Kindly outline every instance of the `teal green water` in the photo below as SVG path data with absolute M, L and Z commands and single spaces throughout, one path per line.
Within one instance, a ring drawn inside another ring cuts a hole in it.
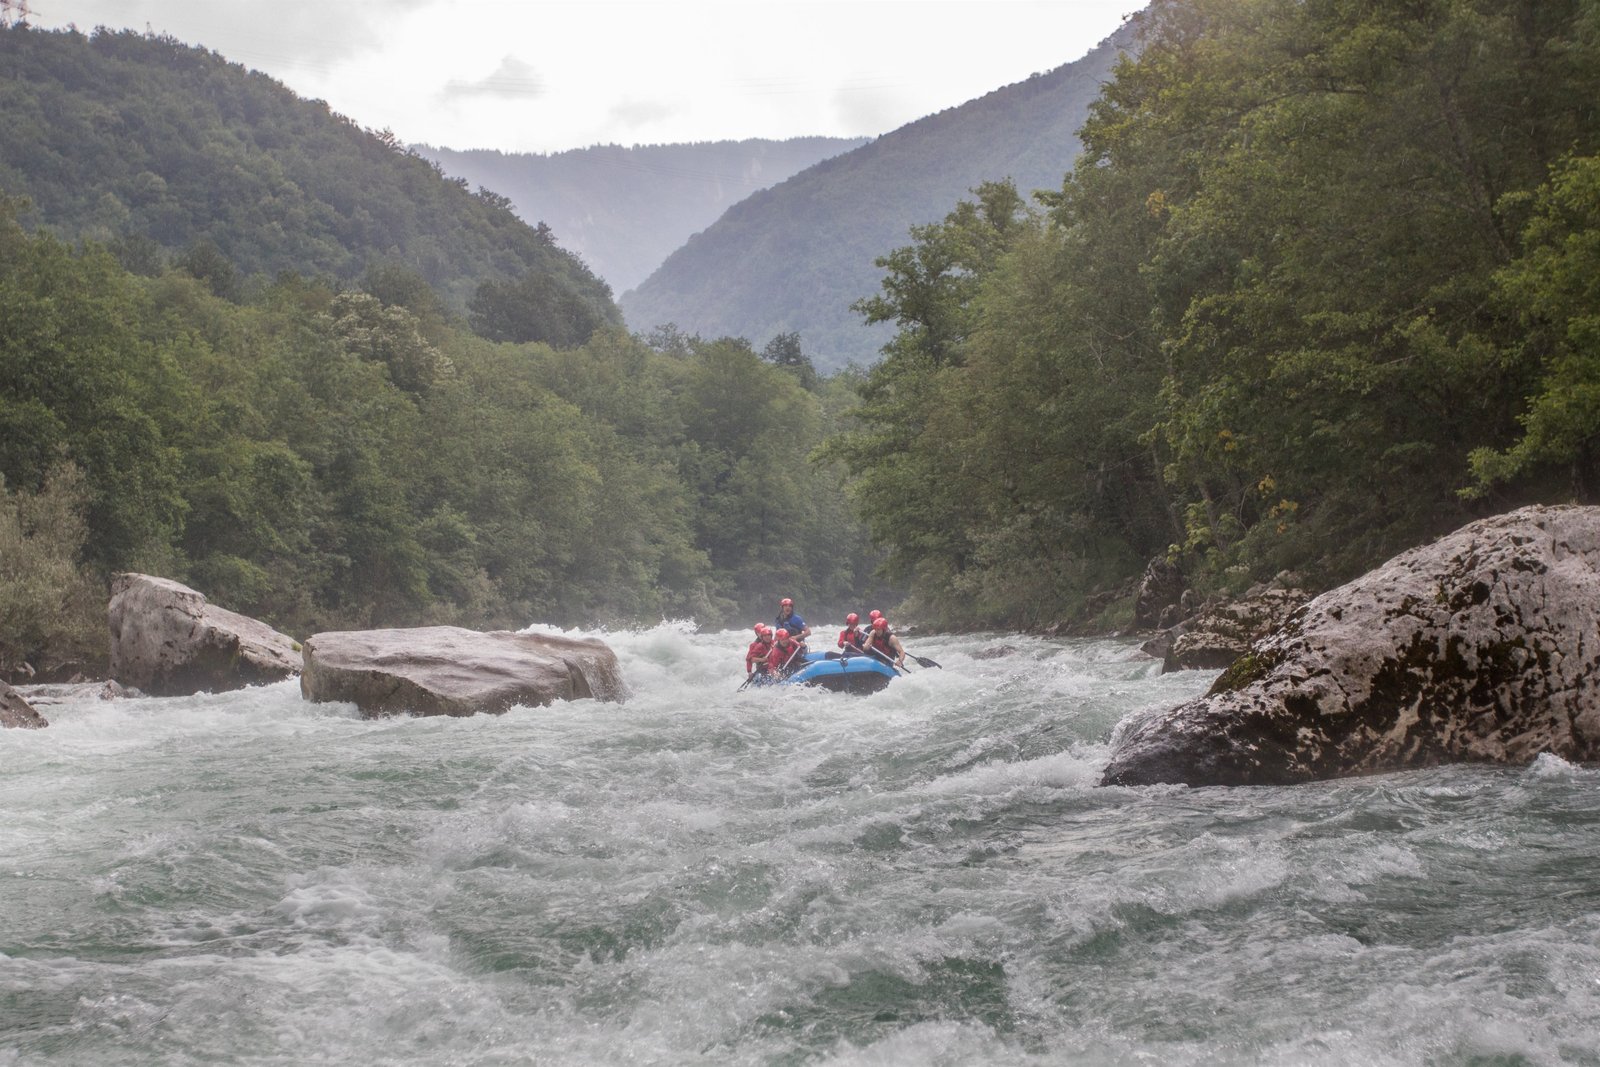
M 969 637 L 916 640 L 912 651 L 941 661 L 868 698 L 804 691 L 739 692 L 744 633 L 701 635 L 668 624 L 649 632 L 609 634 L 634 696 L 621 706 L 583 702 L 467 719 L 360 720 L 348 706 L 304 704 L 293 683 L 223 695 L 54 706 L 49 730 L 0 734 L 0 1063 L 10 1064 L 1600 1064 L 1600 773 L 1547 757 L 1524 769 L 1453 768 L 1285 789 L 1096 788 L 1119 720 L 1202 693 L 1212 675 L 1157 675 L 1129 643 Z M 974 655 L 1004 643 L 1017 651 L 993 660 Z

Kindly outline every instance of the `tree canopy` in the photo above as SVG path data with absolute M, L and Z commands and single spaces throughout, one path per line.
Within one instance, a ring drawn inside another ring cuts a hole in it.
M 765 362 L 745 340 L 681 337 L 664 353 L 612 326 L 573 347 L 487 341 L 439 314 L 425 283 L 389 268 L 371 277 L 372 291 L 286 275 L 243 303 L 217 296 L 210 282 L 175 267 L 151 278 L 127 272 L 108 251 L 23 230 L 11 204 L 0 210 L 0 540 L 8 554 L 0 570 L 0 671 L 80 667 L 102 655 L 103 599 L 106 577 L 120 569 L 148 570 L 191 583 L 219 603 L 303 635 L 321 629 L 448 622 L 485 626 L 624 624 L 688 617 L 712 626 L 763 617 L 778 594 L 840 612 L 869 588 L 876 559 L 844 501 L 838 470 L 811 462 L 811 453 L 855 403 L 845 382 L 800 383 L 793 366 Z M 49 603 L 74 605 L 69 624 L 47 626 Z
M 250 278 L 268 285 L 282 270 L 348 284 L 390 264 L 417 274 L 458 311 L 489 285 L 484 301 L 494 303 L 502 288 L 537 290 L 541 311 L 561 321 L 535 329 L 568 342 L 585 326 L 622 323 L 608 289 L 544 227 L 526 225 L 502 196 L 445 178 L 436 165 L 408 152 L 387 131 L 366 131 L 318 101 L 304 101 L 271 78 L 170 38 L 130 32 L 50 32 L 17 24 L 0 28 L 0 192 L 30 199 L 29 223 L 46 227 L 67 241 L 92 240 L 108 248 L 130 269 L 152 274 L 175 261 L 221 296 L 237 298 Z M 540 311 L 524 309 L 522 319 L 536 318 Z
M 1531 499 L 1593 499 L 1596 482 L 1596 151 L 1600 146 L 1600 40 L 1592 3 L 1437 0 L 1398 6 L 1338 0 L 1199 0 L 1156 4 L 1143 19 L 1140 56 L 1123 60 L 1080 131 L 1086 151 L 1059 191 L 1041 197 L 1038 210 L 998 224 L 995 186 L 979 188 L 940 225 L 912 230 L 913 244 L 881 258 L 882 292 L 861 310 L 899 329 L 866 381 L 860 428 L 831 447 L 847 463 L 870 527 L 931 616 L 965 623 L 1034 624 L 1135 573 L 1152 554 L 1178 558 L 1203 584 L 1241 586 L 1289 568 L 1313 586 L 1340 580 L 1483 509 Z

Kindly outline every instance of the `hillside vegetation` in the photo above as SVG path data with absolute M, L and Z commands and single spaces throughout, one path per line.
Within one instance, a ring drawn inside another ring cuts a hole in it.
M 548 154 L 510 153 L 484 149 L 462 150 L 416 145 L 412 151 L 437 163 L 445 173 L 505 194 L 524 221 L 546 223 L 559 237 L 561 245 L 577 254 L 619 294 L 639 284 L 692 235 L 711 224 L 731 205 L 814 164 L 864 144 L 866 139 L 806 137 L 783 140 L 752 140 L 624 147 L 605 145 Z
M 1124 62 L 1083 128 L 1085 158 L 1038 212 L 1006 184 L 989 184 L 885 260 L 884 288 L 865 310 L 898 332 L 865 384 L 862 427 L 829 447 L 854 472 L 853 494 L 898 576 L 912 582 L 925 616 L 965 624 L 1031 625 L 1057 618 L 1096 589 L 1116 588 L 1158 553 L 1179 561 L 1202 587 L 1237 589 L 1285 570 L 1318 589 L 1481 513 L 1529 501 L 1600 501 L 1600 29 L 1595 4 L 1578 0 L 1431 0 L 1399 6 L 1324 0 L 1187 0 L 1153 7 L 1139 60 Z
M 1038 200 L 1006 180 L 980 182 L 885 254 L 860 311 L 891 339 L 873 369 L 819 377 L 797 331 L 776 329 L 766 344 L 672 328 L 641 335 L 583 322 L 561 278 L 515 261 L 454 306 L 417 269 L 383 258 L 344 280 L 319 265 L 229 282 L 231 229 L 220 222 L 184 254 L 136 265 L 128 238 L 71 215 L 35 228 L 45 211 L 4 200 L 0 219 L 0 672 L 64 673 L 102 656 L 105 577 L 121 567 L 159 571 L 299 634 L 332 627 L 453 621 L 474 625 L 619 622 L 689 615 L 706 624 L 765 618 L 779 589 L 822 613 L 886 602 L 869 575 L 886 551 L 888 581 L 910 585 L 919 622 L 969 627 L 1034 627 L 1093 611 L 1159 554 L 1179 562 L 1201 590 L 1237 590 L 1285 571 L 1312 589 L 1330 585 L 1477 514 L 1530 501 L 1600 501 L 1600 26 L 1591 0 L 1420 0 L 1403 8 L 1333 0 L 1186 0 L 1155 5 L 1141 21 L 1144 37 L 1088 111 L 1080 165 Z M 139 104 L 105 112 L 68 93 L 57 101 L 86 111 L 76 158 L 158 156 L 187 126 L 135 134 Z M 415 174 L 425 200 L 520 233 L 528 229 L 488 195 L 470 196 L 418 160 L 385 147 L 377 172 Z M 158 85 L 184 56 L 223 83 L 248 76 L 202 52 L 111 34 L 106 49 L 145 49 Z M 99 37 L 31 35 L 96 70 Z M 857 207 L 803 175 L 821 221 Z M 62 162 L 60 202 L 94 210 Z M 6 178 L 49 168 L 6 151 Z M 282 232 L 321 250 L 327 227 Z M 316 156 L 292 141 L 263 158 Z M 377 140 L 333 118 L 356 146 Z
M 646 622 L 688 617 L 712 625 L 769 617 L 780 590 L 810 607 L 842 610 L 873 587 L 863 531 L 847 511 L 838 470 L 805 461 L 855 402 L 845 381 L 821 382 L 737 342 L 665 337 L 656 348 L 611 327 L 574 349 L 485 341 L 450 319 L 420 277 L 395 269 L 343 290 L 285 273 L 243 304 L 222 299 L 185 270 L 135 276 L 98 246 L 74 249 L 47 234 L 27 234 L 0 205 L 0 678 L 32 667 L 53 677 L 102 662 L 106 579 L 115 570 L 139 569 L 187 581 L 218 602 L 302 636 L 321 629 L 451 622 L 481 627 Z
M 1080 149 L 1076 134 L 1120 53 L 1135 37 L 1127 25 L 1082 59 L 910 124 L 843 155 L 822 162 L 769 189 L 746 198 L 669 257 L 644 283 L 622 297 L 622 308 L 632 329 L 649 329 L 666 322 L 709 336 L 730 334 L 762 341 L 781 333 L 798 331 L 821 371 L 874 362 L 890 331 L 868 328 L 851 304 L 876 292 L 880 273 L 874 261 L 905 241 L 912 226 L 938 221 L 955 201 L 986 180 L 1010 179 L 1023 191 L 1058 188 Z
M 876 559 L 844 500 L 840 469 L 806 460 L 856 403 L 848 380 L 819 381 L 794 337 L 758 352 L 741 339 L 706 340 L 674 330 L 639 339 L 621 329 L 606 290 L 544 230 L 524 225 L 494 193 L 471 194 L 424 161 L 218 56 L 162 38 L 0 29 L 0 678 L 58 678 L 104 670 L 106 582 L 115 570 L 140 569 L 191 583 L 219 603 L 303 636 L 320 629 L 450 622 L 479 627 L 653 623 L 670 616 L 715 625 L 771 617 L 779 594 L 826 613 L 862 604 Z
M 496 193 L 470 193 L 464 181 L 446 181 L 431 163 L 406 153 L 391 135 L 365 131 L 319 102 L 302 100 L 271 78 L 169 38 L 125 32 L 49 32 L 0 25 L 0 191 L 31 200 L 29 219 L 69 241 L 91 239 L 112 249 L 129 268 L 155 274 L 170 260 L 186 257 L 224 293 L 252 276 L 269 281 L 282 270 L 350 282 L 377 266 L 401 266 L 416 272 L 452 306 L 464 310 L 484 283 L 521 284 L 533 280 L 588 327 L 621 321 L 607 288 L 545 231 L 522 223 Z

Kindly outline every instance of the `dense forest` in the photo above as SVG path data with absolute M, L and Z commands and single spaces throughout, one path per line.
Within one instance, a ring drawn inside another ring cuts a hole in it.
M 663 145 L 600 145 L 549 154 L 511 153 L 482 149 L 453 149 L 414 144 L 413 152 L 438 164 L 446 174 L 503 193 L 524 220 L 545 223 L 560 236 L 561 246 L 577 254 L 620 295 L 640 283 L 693 234 L 705 228 L 733 204 L 820 161 L 862 145 L 864 138 L 803 137 L 780 140 L 759 139 Z
M 1095 614 L 1157 555 L 1176 560 L 1200 589 L 1235 590 L 1283 573 L 1316 590 L 1478 514 L 1529 501 L 1595 501 L 1600 483 L 1600 14 L 1593 0 L 1424 0 L 1401 7 L 1343 0 L 1188 0 L 1152 6 L 1137 57 L 1123 60 L 1084 122 L 1080 165 L 1034 198 L 998 174 L 876 256 L 881 286 L 856 311 L 891 337 L 871 371 L 819 376 L 797 331 L 708 338 L 670 326 L 632 335 L 603 316 L 569 265 L 517 253 L 533 228 L 375 136 L 307 104 L 384 173 L 415 174 L 416 200 L 393 206 L 428 244 L 440 205 L 462 205 L 501 275 L 441 282 L 403 254 L 354 254 L 335 269 L 314 250 L 298 269 L 249 258 L 266 229 L 229 194 L 200 214 L 198 185 L 181 202 L 205 240 L 142 256 L 139 229 L 100 224 L 80 183 L 189 134 L 180 124 L 149 142 L 130 133 L 135 101 L 95 108 L 70 93 L 55 100 L 84 141 L 40 161 L 13 146 L 46 144 L 38 86 L 0 76 L 0 395 L 0 673 L 65 674 L 103 659 L 106 577 L 124 567 L 170 575 L 293 633 L 360 625 L 609 623 L 687 616 L 708 624 L 751 621 L 780 589 L 823 614 L 887 597 L 873 576 L 913 591 L 906 618 L 959 627 L 1032 627 Z M 104 58 L 142 49 L 155 68 L 204 69 L 219 85 L 189 89 L 203 129 L 231 79 L 278 95 L 275 84 L 164 39 L 7 31 L 0 50 L 97 70 Z M 350 212 L 282 231 L 282 247 L 339 248 Z M 261 157 L 319 160 L 321 118 L 308 148 L 289 141 Z M 24 201 L 55 166 L 50 210 Z M 236 115 L 232 145 L 267 135 Z M 1115 603 L 1103 623 L 1127 625 Z
M 1059 189 L 1031 204 L 1006 182 L 984 184 L 940 222 L 913 230 L 913 243 L 881 258 L 882 289 L 860 309 L 897 332 L 865 383 L 861 426 L 827 448 L 853 471 L 853 494 L 897 576 L 912 583 L 922 617 L 967 625 L 1032 626 L 1137 573 L 1146 558 L 1169 554 L 1203 587 L 1237 589 L 1285 571 L 1314 589 L 1327 586 L 1481 512 L 1531 500 L 1595 502 L 1600 486 L 1600 8 L 1590 0 L 1427 0 L 1399 5 L 1333 0 L 1186 0 L 1152 7 L 1140 58 L 1124 60 L 1081 131 L 1086 154 Z
M 855 401 L 847 381 L 818 381 L 793 337 L 776 339 L 760 354 L 745 342 L 659 334 L 652 343 L 608 327 L 577 348 L 491 342 L 466 330 L 415 272 L 382 267 L 351 288 L 284 274 L 249 301 L 228 301 L 180 267 L 149 278 L 128 272 L 106 251 L 23 230 L 9 204 L 0 215 L 0 673 L 68 674 L 104 660 L 105 580 L 116 569 L 139 569 L 189 582 L 217 602 L 303 636 L 320 629 L 444 622 L 517 628 L 537 619 L 575 625 L 691 617 L 707 625 L 766 617 L 781 589 L 811 607 L 837 609 L 872 589 L 874 558 L 844 500 L 838 471 L 806 461 Z
M 1081 59 L 906 125 L 850 152 L 831 158 L 740 202 L 672 254 L 646 281 L 620 298 L 629 326 L 646 331 L 668 321 L 701 334 L 768 337 L 785 332 L 800 332 L 821 371 L 872 364 L 893 332 L 864 322 L 851 305 L 877 288 L 874 260 L 904 240 L 910 226 L 935 222 L 969 189 L 986 180 L 1011 179 L 1023 193 L 1057 186 L 1081 149 L 1075 133 L 1110 74 L 1118 53 L 1136 42 L 1135 26 L 1130 22 Z
M 62 677 L 104 665 L 106 582 L 118 569 L 146 570 L 193 584 L 218 603 L 302 635 L 321 629 L 450 621 L 476 626 L 615 624 L 683 617 L 714 626 L 769 615 L 780 592 L 830 612 L 873 590 L 874 555 L 844 499 L 840 469 L 806 459 L 857 402 L 849 379 L 819 380 L 794 334 L 772 336 L 760 350 L 741 338 L 705 339 L 669 328 L 641 338 L 627 334 L 603 284 L 491 192 L 470 193 L 427 162 L 222 58 L 154 36 L 36 32 L 20 26 L 0 29 L 0 677 Z
M 545 228 L 526 225 L 510 211 L 507 199 L 484 189 L 469 193 L 465 180 L 442 181 L 436 165 L 407 152 L 390 133 L 365 131 L 321 102 L 302 100 L 273 79 L 169 38 L 125 32 L 45 32 L 0 24 L 0 191 L 31 201 L 30 219 L 68 240 L 88 239 L 109 247 L 128 268 L 149 274 L 182 257 L 223 290 L 285 271 L 350 283 L 374 266 L 401 266 L 419 273 L 453 307 L 464 310 L 486 281 L 506 288 L 536 282 L 586 328 L 622 322 L 608 289 Z

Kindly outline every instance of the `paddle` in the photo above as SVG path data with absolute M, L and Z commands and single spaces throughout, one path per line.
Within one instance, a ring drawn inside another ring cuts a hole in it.
M 878 658 L 898 674 L 904 674 L 908 673 L 897 667 L 892 660 L 879 650 L 872 647 L 869 642 L 865 650 Z
M 824 654 L 829 659 L 846 659 L 850 656 L 865 654 L 865 645 L 851 641 L 845 645 L 841 651 L 829 651 Z
M 929 658 L 914 655 L 907 653 L 908 657 L 914 660 L 921 666 L 925 668 L 935 668 L 942 669 L 941 665 L 935 661 Z
M 736 693 L 742 691 L 759 677 L 767 677 L 761 669 L 757 669 L 749 674 L 747 678 L 735 691 Z M 790 664 L 803 646 L 797 644 L 794 650 L 779 669 L 779 675 L 787 670 Z
M 737 693 L 741 691 L 751 684 L 759 676 L 764 675 L 764 667 L 758 665 L 756 670 L 748 672 L 746 681 L 734 691 Z
M 795 648 L 779 669 L 780 675 L 787 671 L 791 662 L 800 652 L 803 646 L 797 643 Z

